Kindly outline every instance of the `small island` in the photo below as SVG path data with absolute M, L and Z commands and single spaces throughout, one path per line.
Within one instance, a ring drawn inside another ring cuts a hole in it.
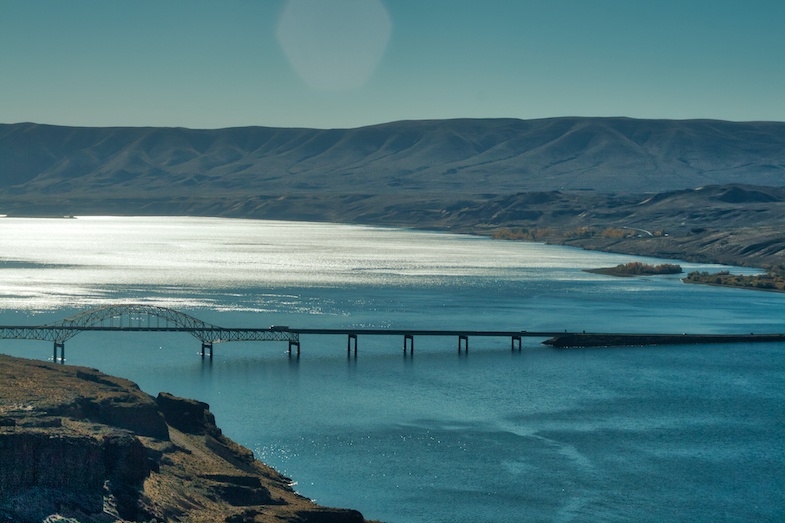
M 667 264 L 654 265 L 637 262 L 631 262 L 624 264 L 620 264 L 614 267 L 591 269 L 586 269 L 585 272 L 621 277 L 628 277 L 646 275 L 680 274 L 684 271 L 681 266 L 676 264 Z

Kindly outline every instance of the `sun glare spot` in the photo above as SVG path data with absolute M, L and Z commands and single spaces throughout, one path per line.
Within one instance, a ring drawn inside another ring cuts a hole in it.
M 284 53 L 293 68 L 309 86 L 316 89 L 335 90 L 357 89 L 365 84 L 382 58 L 390 36 L 392 24 L 386 9 L 380 0 L 289 0 L 280 17 L 277 28 L 277 38 Z

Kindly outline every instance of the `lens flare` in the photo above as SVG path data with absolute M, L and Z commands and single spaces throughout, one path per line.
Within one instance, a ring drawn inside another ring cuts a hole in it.
M 309 86 L 316 89 L 333 90 L 347 90 L 362 87 L 371 76 L 384 54 L 391 32 L 392 24 L 386 9 L 380 0 L 289 0 L 283 10 L 277 26 L 277 38 L 284 53 L 293 68 Z

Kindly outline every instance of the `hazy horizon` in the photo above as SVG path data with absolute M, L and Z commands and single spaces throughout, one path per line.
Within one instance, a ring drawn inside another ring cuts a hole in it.
M 72 2 L 7 0 L 0 4 L 0 118 L 5 123 L 27 122 L 80 127 L 178 127 L 208 129 L 252 126 L 325 129 L 361 127 L 399 121 L 468 118 L 620 117 L 675 120 L 710 119 L 742 122 L 785 121 L 785 59 L 784 3 L 772 0 L 754 2 L 694 0 L 647 3 L 600 0 L 596 2 L 497 0 L 480 4 L 466 0 L 435 0 L 426 4 L 403 0 L 282 0 L 213 2 L 174 0 L 163 4 L 147 0 L 131 3 L 76 0 Z
M 272 126 L 260 124 L 214 127 L 196 127 L 163 125 L 159 126 L 145 125 L 73 125 L 34 121 L 0 122 L 0 125 L 22 125 L 26 124 L 56 127 L 91 128 L 103 129 L 120 128 L 132 128 L 183 129 L 197 131 L 218 131 L 224 129 L 255 128 L 288 129 L 294 130 L 299 129 L 328 130 L 349 130 L 362 128 L 388 125 L 405 122 L 449 121 L 454 120 L 545 120 L 568 119 L 619 119 L 665 121 L 710 121 L 754 124 L 755 123 L 785 123 L 785 120 L 728 120 L 713 118 L 638 118 L 618 115 L 614 116 L 576 116 L 557 116 L 526 119 L 522 118 L 494 117 L 460 117 L 440 119 L 411 119 L 395 120 L 373 123 L 351 127 L 337 127 Z

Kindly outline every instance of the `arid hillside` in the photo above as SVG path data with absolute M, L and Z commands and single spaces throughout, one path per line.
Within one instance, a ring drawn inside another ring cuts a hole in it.
M 172 197 L 208 192 L 224 194 L 283 194 L 316 191 L 343 194 L 444 192 L 499 195 L 519 192 L 566 190 L 650 193 L 732 183 L 774 186 L 785 185 L 785 123 L 755 122 L 640 120 L 621 118 L 556 118 L 529 121 L 508 119 L 423 121 L 406 121 L 353 129 L 316 130 L 254 127 L 211 130 L 172 128 L 75 128 L 30 124 L 0 125 L 0 187 L 5 195 L 37 193 L 72 197 L 123 194 L 127 196 L 164 195 Z

